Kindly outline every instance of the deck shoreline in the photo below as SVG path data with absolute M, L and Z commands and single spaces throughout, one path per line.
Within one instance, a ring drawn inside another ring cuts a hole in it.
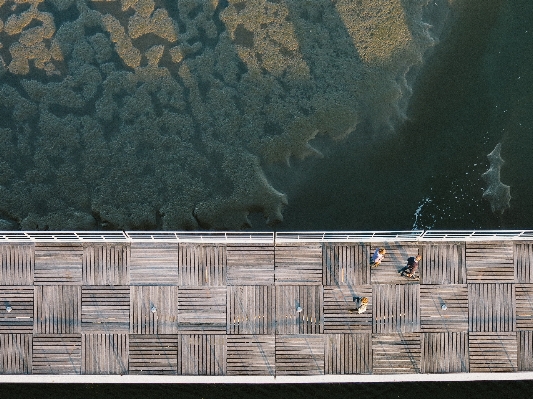
M 0 382 L 57 382 L 266 383 L 449 381 L 533 379 L 533 230 L 507 231 L 299 232 L 268 233 L 196 232 L 0 232 Z M 420 280 L 409 280 L 398 274 L 409 256 L 421 255 Z M 387 255 L 378 268 L 370 268 L 369 257 L 377 247 L 386 247 Z M 353 312 L 355 298 L 365 296 L 370 299 L 366 313 Z

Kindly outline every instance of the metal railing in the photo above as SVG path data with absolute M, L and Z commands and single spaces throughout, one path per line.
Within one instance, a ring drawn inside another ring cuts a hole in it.
M 441 241 L 476 241 L 499 240 L 528 240 L 533 241 L 533 230 L 414 230 L 410 231 L 353 231 L 301 232 L 226 232 L 144 231 L 87 231 L 83 232 L 67 231 L 35 231 L 31 232 L 11 231 L 0 231 L 0 242 L 126 242 L 149 242 L 154 241 L 204 243 L 269 243 L 314 242 L 398 242 L 403 241 L 418 242 Z
M 276 242 L 321 242 L 364 241 L 417 241 L 424 232 L 423 230 L 413 230 L 411 231 L 350 231 L 308 232 L 280 232 L 276 233 Z

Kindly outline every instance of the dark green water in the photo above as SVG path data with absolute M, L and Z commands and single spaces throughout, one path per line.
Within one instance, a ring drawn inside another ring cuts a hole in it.
M 533 144 L 533 2 L 526 0 L 488 0 L 476 2 L 463 1 L 453 9 L 451 31 L 436 48 L 418 77 L 408 115 L 409 119 L 395 136 L 365 145 L 363 133 L 355 134 L 335 149 L 335 155 L 320 163 L 306 185 L 295 188 L 281 228 L 287 230 L 383 230 L 421 228 L 432 229 L 525 229 L 533 227 L 533 157 L 531 153 Z M 501 181 L 512 188 L 510 206 L 503 214 L 491 212 L 490 202 L 481 197 L 487 184 L 480 177 L 490 167 L 486 155 L 502 142 L 502 158 L 506 161 L 501 170 Z

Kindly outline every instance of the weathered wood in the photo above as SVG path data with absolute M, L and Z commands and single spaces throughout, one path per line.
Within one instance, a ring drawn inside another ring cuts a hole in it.
M 226 375 L 226 336 L 222 335 L 214 335 L 202 334 L 200 335 L 180 335 L 180 341 L 178 355 L 178 374 L 189 375 Z
M 361 244 L 348 244 L 326 243 L 323 246 L 323 285 L 350 285 L 348 286 L 369 284 L 370 280 L 370 271 L 369 258 L 370 246 Z
M 324 335 L 278 335 L 276 338 L 276 375 L 309 375 L 324 374 Z
M 465 245 L 462 243 L 440 243 L 438 244 L 427 244 L 421 246 L 420 251 L 423 261 L 420 262 L 421 278 L 422 284 L 462 284 L 466 283 L 465 250 Z
M 514 243 L 514 257 L 515 269 L 516 281 L 519 283 L 533 283 L 533 272 L 532 268 L 533 264 L 533 243 Z
M 21 334 L 28 333 L 32 333 L 34 329 L 34 286 L 0 286 L 0 333 Z M 8 308 L 12 309 L 8 312 Z
M 275 284 L 278 285 L 322 285 L 322 280 L 323 269 L 322 262 L 322 246 L 319 244 L 299 244 L 279 244 L 276 246 L 275 259 Z
M 229 244 L 227 247 L 227 284 L 230 285 L 261 285 L 274 285 L 274 246 L 271 244 Z
M 273 334 L 275 330 L 274 326 L 275 306 L 275 286 L 228 286 L 227 297 L 227 334 Z
M 82 366 L 81 372 L 84 374 L 118 374 L 122 375 L 128 373 L 128 334 L 83 334 L 81 350 Z
M 32 369 L 32 374 L 81 374 L 81 334 L 40 334 L 33 336 Z
M 178 287 L 174 286 L 132 286 L 130 293 L 130 333 L 135 334 L 174 334 L 178 332 Z
M 415 373 L 420 373 L 421 345 L 421 341 L 420 334 L 414 333 L 406 333 L 404 334 L 372 334 L 373 370 L 373 374 L 392 374 Z
M 32 374 L 32 341 L 33 337 L 32 334 L 25 334 L 10 333 L 6 334 L 0 334 L 0 374 Z
M 82 268 L 83 248 L 80 243 L 72 242 L 74 243 L 35 243 L 34 285 L 82 285 Z
M 469 284 L 469 331 L 482 332 L 515 331 L 515 284 Z
M 436 332 L 468 331 L 468 318 L 469 314 L 468 309 L 468 287 L 465 283 L 461 285 L 420 285 L 420 316 L 421 330 L 424 332 Z
M 227 375 L 275 375 L 275 365 L 276 361 L 275 357 L 276 339 L 274 335 L 229 335 L 227 338 Z
M 518 371 L 533 371 L 533 331 L 520 331 L 517 333 L 518 337 Z
M 515 306 L 516 310 L 516 330 L 533 330 L 533 284 L 516 284 L 516 302 Z
M 101 244 L 93 243 L 87 243 L 83 245 L 83 252 L 82 275 L 84 285 L 129 285 L 129 275 L 130 245 L 127 243 Z
M 469 371 L 468 334 L 465 330 L 461 332 L 440 332 L 422 333 L 421 373 L 456 373 Z
M 350 334 L 329 334 L 325 335 L 325 374 L 370 374 L 372 371 L 372 346 L 371 333 L 354 333 Z
M 113 287 L 105 286 L 83 286 L 82 291 L 81 314 L 81 324 L 82 332 L 119 333 L 127 333 L 130 329 L 130 286 L 117 286 Z
M 34 293 L 34 332 L 40 334 L 76 334 L 81 332 L 80 328 L 81 324 L 81 286 L 59 285 L 47 285 L 45 286 L 36 286 Z
M 178 267 L 179 247 L 177 243 L 155 242 L 132 242 L 131 247 L 130 267 L 129 269 L 131 285 L 179 285 L 179 271 Z
M 323 286 L 276 286 L 276 334 L 317 334 L 323 332 L 323 307 L 322 303 L 323 293 Z
M 34 282 L 35 248 L 33 244 L 29 243 L 22 243 L 18 244 L 4 244 L 0 245 L 0 256 L 1 260 L 0 269 L 0 285 L 32 285 Z
M 324 286 L 324 333 L 330 334 L 333 333 L 350 333 L 358 331 L 372 331 L 372 309 L 373 305 L 372 296 L 372 286 L 368 285 L 362 286 Z M 356 310 L 359 303 L 358 299 L 366 296 L 369 300 L 366 312 L 359 314 Z
M 408 279 L 400 275 L 400 271 L 407 265 L 407 260 L 408 258 L 419 254 L 419 246 L 412 243 L 374 243 L 370 249 L 370 255 L 372 255 L 377 248 L 386 248 L 386 253 L 380 265 L 371 269 L 371 280 L 372 284 L 406 284 L 413 283 L 413 280 Z M 418 273 L 422 273 L 423 267 L 425 260 L 423 258 L 419 264 Z
M 513 242 L 474 242 L 466 244 L 466 266 L 468 283 L 515 282 L 515 269 L 513 257 Z
M 373 310 L 373 319 L 374 317 L 373 330 L 374 333 L 411 332 L 416 332 L 420 330 L 419 291 L 419 284 L 405 284 L 401 285 L 397 284 L 375 284 L 373 287 L 373 299 L 374 303 Z
M 226 307 L 227 302 L 226 295 L 227 287 L 180 287 L 178 300 L 179 304 L 178 321 L 178 328 L 180 332 L 186 332 L 192 334 L 203 334 L 207 333 L 216 334 L 226 334 Z
M 510 372 L 517 371 L 518 367 L 517 362 L 517 337 L 515 332 L 469 332 L 469 352 L 470 372 Z
M 179 286 L 226 286 L 226 248 L 224 245 L 192 244 L 180 244 L 180 250 L 178 266 L 179 266 Z
M 152 374 L 173 375 L 177 374 L 178 362 L 178 356 L 179 336 L 170 334 L 168 335 L 146 334 L 130 334 L 129 339 L 129 348 L 128 365 L 130 374 Z

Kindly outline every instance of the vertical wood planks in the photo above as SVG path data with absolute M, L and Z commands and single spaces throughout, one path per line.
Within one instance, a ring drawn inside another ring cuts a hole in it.
M 135 334 L 174 334 L 178 332 L 178 287 L 172 286 L 132 286 L 130 289 L 130 333 Z
M 373 331 L 375 333 L 410 332 L 420 331 L 419 292 L 419 284 L 402 284 L 404 285 L 391 284 L 387 285 L 383 284 L 373 285 L 373 299 L 374 303 L 373 310 L 373 316 L 374 320 Z
M 370 253 L 370 246 L 361 244 L 347 244 L 323 243 L 323 285 L 350 285 L 348 286 L 369 284 L 370 280 L 370 267 L 369 263 Z
M 194 334 L 192 335 L 180 335 L 178 358 L 178 374 L 187 375 L 226 375 L 226 336 L 222 335 L 204 334 Z
M 351 334 L 329 334 L 325 335 L 325 374 L 370 374 L 372 371 L 372 342 L 370 333 L 355 333 Z
M 469 284 L 469 331 L 482 332 L 515 331 L 515 284 Z
M 83 245 L 83 252 L 82 275 L 84 285 L 129 285 L 129 272 L 130 250 L 130 245 L 121 243 L 111 244 L 101 244 L 91 243 Z
M 464 331 L 461 332 L 434 332 L 422 334 L 422 346 L 421 373 L 450 373 L 469 372 L 468 332 Z
M 32 341 L 33 337 L 32 334 L 19 334 L 13 333 L 4 334 L 0 334 L 0 374 L 32 374 Z
M 318 334 L 323 332 L 323 307 L 322 303 L 323 295 L 323 290 L 322 286 L 276 286 L 276 334 Z M 302 309 L 298 313 L 298 308 Z
M 0 285 L 32 285 L 34 281 L 35 249 L 33 244 L 22 243 L 18 244 L 0 244 L 0 251 L 1 263 L 0 268 Z
M 122 375 L 128 373 L 128 334 L 112 334 L 107 333 L 103 334 L 82 334 L 82 368 L 81 372 L 84 374 L 98 374 L 102 375 L 111 374 L 118 374 Z
M 34 293 L 34 333 L 43 334 L 73 334 L 80 333 L 81 319 L 81 286 L 76 286 L 62 285 L 58 286 L 47 285 L 43 286 L 36 286 Z
M 274 334 L 275 291 L 273 286 L 227 286 L 227 334 Z
M 424 284 L 462 284 L 466 283 L 465 250 L 465 245 L 462 243 L 440 243 L 438 244 L 430 244 L 422 245 L 420 253 L 422 257 L 421 268 L 421 282 Z
M 226 249 L 225 245 L 191 244 L 180 244 L 180 251 L 178 264 L 179 270 L 179 286 L 226 286 Z

